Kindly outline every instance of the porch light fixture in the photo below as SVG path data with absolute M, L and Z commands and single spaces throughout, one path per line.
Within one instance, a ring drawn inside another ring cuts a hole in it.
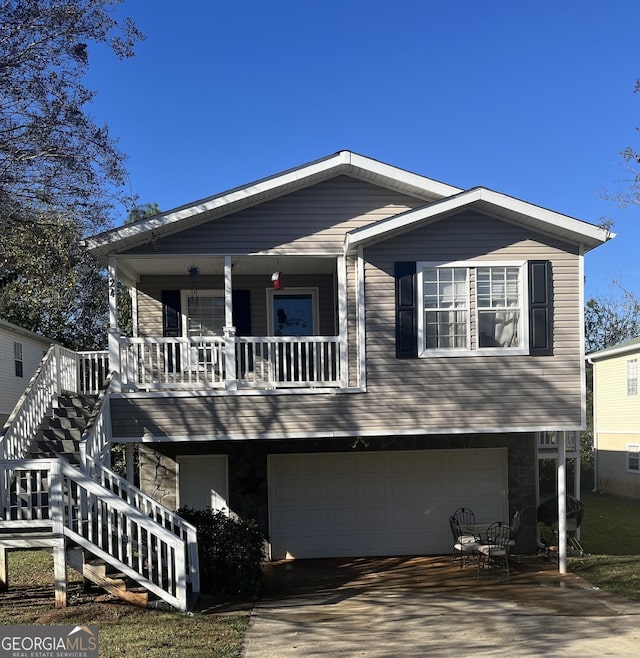
M 199 267 L 194 264 L 187 268 L 188 273 L 192 280 L 191 291 L 192 297 L 197 298 L 197 278 L 200 273 Z
M 284 287 L 282 277 L 282 273 L 280 272 L 274 272 L 271 277 L 271 281 L 273 282 L 273 287 L 275 290 L 279 290 L 283 288 Z

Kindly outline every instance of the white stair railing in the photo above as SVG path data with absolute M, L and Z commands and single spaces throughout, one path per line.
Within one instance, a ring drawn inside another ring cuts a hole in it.
M 186 577 L 193 593 L 198 594 L 200 590 L 197 536 L 196 528 L 181 517 L 168 509 L 144 493 L 137 487 L 108 468 L 110 461 L 111 436 L 109 402 L 110 383 L 106 390 L 100 395 L 94 416 L 80 443 L 80 461 L 82 470 L 96 482 L 119 497 L 134 508 L 180 538 L 186 544 Z
M 57 397 L 63 393 L 78 394 L 96 394 L 105 383 L 108 370 L 105 367 L 106 352 L 93 352 L 77 353 L 57 345 L 51 345 L 4 426 L 0 431 L 0 458 L 9 459 L 20 459 L 24 458 L 42 422 L 51 409 Z M 84 384 L 91 385 L 91 391 Z M 104 378 L 100 382 L 99 374 Z
M 0 461 L 2 487 L 0 491 L 0 525 L 19 527 L 52 525 L 54 530 L 59 525 L 65 536 L 97 557 L 104 560 L 172 606 L 183 611 L 188 608 L 189 599 L 188 574 L 189 549 L 186 541 L 125 501 L 121 496 L 106 488 L 62 459 L 22 460 Z
M 25 391 L 18 401 L 11 414 L 0 433 L 0 458 L 9 459 L 22 459 L 26 454 L 43 420 L 51 408 L 54 400 L 59 393 L 57 346 L 51 346 L 30 381 Z

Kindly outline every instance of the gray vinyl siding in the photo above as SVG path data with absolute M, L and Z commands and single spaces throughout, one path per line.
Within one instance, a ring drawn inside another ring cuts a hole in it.
M 162 302 L 162 290 L 190 290 L 193 282 L 189 276 L 162 277 L 158 276 L 143 276 L 138 284 L 137 291 L 138 315 L 138 336 L 162 336 L 163 329 Z M 319 335 L 337 335 L 335 279 L 333 274 L 321 274 L 287 275 L 286 280 L 287 289 L 292 291 L 296 288 L 318 288 L 319 322 Z M 233 288 L 237 290 L 249 290 L 250 295 L 252 334 L 256 336 L 267 336 L 267 290 L 273 287 L 270 275 L 253 276 L 246 275 L 233 277 Z M 224 290 L 224 278 L 220 276 L 201 276 L 198 280 L 198 289 L 203 290 Z
M 198 438 L 341 436 L 346 434 L 495 431 L 510 431 L 524 427 L 581 426 L 580 259 L 577 249 L 524 229 L 480 214 L 464 213 L 365 249 L 367 392 L 330 395 L 270 395 L 128 399 L 112 400 L 114 436 L 137 438 L 145 428 L 157 437 Z M 395 358 L 395 322 L 393 266 L 395 261 L 466 260 L 550 259 L 553 273 L 553 356 L 478 356 L 399 360 Z M 349 297 L 350 333 L 356 328 L 353 299 Z M 350 348 L 356 338 L 350 335 Z
M 127 253 L 132 254 L 257 254 L 295 253 L 300 254 L 342 254 L 345 232 L 423 205 L 424 201 L 410 197 L 346 176 L 340 176 L 330 180 L 251 208 L 156 241 L 152 244 L 137 248 Z

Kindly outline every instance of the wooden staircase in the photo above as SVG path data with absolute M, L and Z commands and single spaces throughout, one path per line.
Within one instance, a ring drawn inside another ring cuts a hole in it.
M 136 582 L 129 578 L 123 573 L 116 570 L 104 561 L 94 557 L 88 552 L 77 546 L 69 546 L 66 550 L 66 557 L 67 565 L 83 576 L 83 578 L 115 597 L 130 604 L 142 607 L 158 607 L 158 597 L 152 597 L 147 589 L 139 586 Z
M 62 457 L 72 464 L 80 466 L 80 446 L 84 432 L 95 411 L 98 396 L 74 395 L 59 395 L 53 405 L 50 413 L 43 420 L 27 452 L 27 457 L 42 458 Z
M 66 606 L 66 569 L 69 565 L 86 578 L 123 600 L 140 605 L 159 606 L 160 602 L 183 611 L 191 608 L 199 593 L 198 560 L 195 528 L 151 499 L 107 469 L 102 469 L 104 485 L 61 458 L 0 461 L 0 589 L 8 583 L 6 551 L 10 549 L 39 547 L 52 549 L 54 557 L 54 575 L 56 583 L 56 606 Z
M 0 433 L 0 591 L 8 586 L 7 551 L 18 549 L 45 548 L 53 552 L 56 607 L 66 606 L 66 571 L 68 565 L 111 594 L 136 605 L 155 606 L 165 605 L 183 611 L 191 607 L 199 595 L 199 573 L 196 531 L 194 527 L 107 468 L 110 446 L 109 396 L 105 390 L 98 395 L 107 373 L 103 353 L 78 354 L 53 345 Z M 100 358 L 95 364 L 86 360 Z

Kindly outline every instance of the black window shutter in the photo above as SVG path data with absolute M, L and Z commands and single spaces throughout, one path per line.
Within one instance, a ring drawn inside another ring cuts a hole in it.
M 236 336 L 252 336 L 250 297 L 250 290 L 232 290 L 233 319 L 233 324 L 236 330 Z
M 396 337 L 396 358 L 417 358 L 417 327 L 416 304 L 416 262 L 396 262 L 395 267 Z
M 163 313 L 163 337 L 177 337 L 181 336 L 181 297 L 180 290 L 163 290 L 161 294 L 161 298 Z
M 529 293 L 530 355 L 552 355 L 553 351 L 552 339 L 553 333 L 552 282 L 551 261 L 529 261 Z
M 161 293 L 161 298 L 163 313 L 163 337 L 180 337 L 182 334 L 181 309 L 181 295 L 180 290 L 163 290 Z M 166 355 L 168 363 L 169 372 L 173 372 L 180 369 L 180 346 L 170 344 L 166 346 L 167 351 Z

